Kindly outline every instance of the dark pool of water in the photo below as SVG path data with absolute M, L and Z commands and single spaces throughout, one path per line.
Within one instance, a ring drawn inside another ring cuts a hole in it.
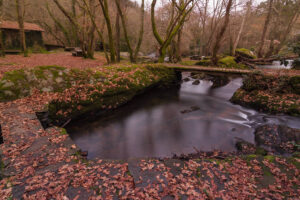
M 284 124 L 296 128 L 300 128 L 300 119 L 287 116 L 272 116 L 264 114 L 232 104 L 228 101 L 233 94 L 242 84 L 242 78 L 238 77 L 230 77 L 230 82 L 225 86 L 212 89 L 212 81 L 202 80 L 199 85 L 192 85 L 193 80 L 182 83 L 180 88 L 174 88 L 166 90 L 152 90 L 143 95 L 137 97 L 132 101 L 107 116 L 92 120 L 77 121 L 68 125 L 67 130 L 76 144 L 84 151 L 88 151 L 88 158 L 117 159 L 124 159 L 140 157 L 167 157 L 176 154 L 183 154 L 194 153 L 196 149 L 200 151 L 222 150 L 227 152 L 236 151 L 235 146 L 236 138 L 241 138 L 247 141 L 254 143 L 254 130 L 257 125 L 269 123 Z M 183 77 L 189 76 L 189 73 L 184 73 Z

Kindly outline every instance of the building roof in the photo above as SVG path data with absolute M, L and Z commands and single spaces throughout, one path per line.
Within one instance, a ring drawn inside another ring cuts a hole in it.
M 3 21 L 1 22 L 0 23 L 0 28 L 5 29 L 10 29 L 19 30 L 19 26 L 18 22 L 12 21 Z M 24 29 L 27 31 L 35 31 L 44 32 L 44 31 L 40 26 L 36 24 L 30 23 L 25 22 L 24 25 Z

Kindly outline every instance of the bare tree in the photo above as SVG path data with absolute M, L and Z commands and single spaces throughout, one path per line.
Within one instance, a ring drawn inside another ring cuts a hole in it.
M 108 64 L 111 63 L 111 60 L 107 52 L 107 51 L 103 35 L 99 28 L 98 27 L 96 23 L 96 17 L 95 13 L 92 12 L 91 10 L 92 10 L 90 6 L 90 4 L 88 4 L 87 0 L 82 0 L 83 4 L 84 2 L 84 7 L 81 8 L 87 9 L 86 10 L 87 12 L 96 31 L 100 40 L 103 45 L 103 47 L 106 59 Z M 102 30 L 104 28 L 103 26 Z
M 15 0 L 16 8 L 16 10 L 18 21 L 20 32 L 20 43 L 22 51 L 24 55 L 25 58 L 26 56 L 27 58 L 28 54 L 26 43 L 26 38 L 24 26 L 25 7 L 25 0 Z
M 266 36 L 266 35 L 269 25 L 271 19 L 272 9 L 273 4 L 273 0 L 269 0 L 269 4 L 268 11 L 264 26 L 261 39 L 259 48 L 258 49 L 258 57 L 261 58 L 263 56 L 262 53 L 263 48 Z
M 237 36 L 232 49 L 232 53 L 230 54 L 235 55 L 236 49 L 239 43 L 241 35 L 244 29 L 245 23 L 250 11 L 251 11 L 252 0 L 248 1 L 246 4 L 246 8 L 247 6 L 246 12 L 243 17 L 241 25 Z
M 119 0 L 115 0 L 116 5 L 121 19 L 123 30 L 125 38 L 128 48 L 130 56 L 130 61 L 134 63 L 137 61 L 138 53 L 140 49 L 142 43 L 144 31 L 144 0 L 142 0 L 141 10 L 140 29 L 138 42 L 134 50 L 129 39 L 125 17 L 121 8 L 121 6 Z
M 212 56 L 212 61 L 214 65 L 217 65 L 218 60 L 217 55 L 218 52 L 220 48 L 221 42 L 223 38 L 225 32 L 229 23 L 230 17 L 230 13 L 232 5 L 233 0 L 228 0 L 226 7 L 226 10 L 224 18 L 224 22 L 220 30 L 217 35 L 215 44 L 213 49 Z
M 152 0 L 151 9 L 151 14 L 152 30 L 155 37 L 160 46 L 159 48 L 159 52 L 160 56 L 159 57 L 158 62 L 163 63 L 167 52 L 167 49 L 178 32 L 183 25 L 185 21 L 186 17 L 187 17 L 194 7 L 194 0 L 180 1 L 180 5 L 174 0 L 172 0 L 172 4 L 177 8 L 177 12 L 175 17 L 172 17 L 170 21 L 164 38 L 159 34 L 156 26 L 155 13 L 155 8 L 157 1 L 158 0 Z
M 99 0 L 100 5 L 102 9 L 103 13 L 106 23 L 108 34 L 109 41 L 110 55 L 110 61 L 113 63 L 117 62 L 116 61 L 116 57 L 114 41 L 113 33 L 112 28 L 110 17 L 108 4 L 107 0 Z
M 116 41 L 116 52 L 117 62 L 120 62 L 121 61 L 120 48 L 120 40 L 121 36 L 120 23 L 120 16 L 119 12 L 117 12 L 116 17 L 116 37 L 115 35 Z
M 80 24 L 77 18 L 75 6 L 78 4 L 77 0 L 73 0 L 71 1 L 75 4 L 72 4 L 72 12 L 70 12 L 65 8 L 62 5 L 58 0 L 54 0 L 52 1 L 56 4 L 59 9 L 69 21 L 77 33 L 74 34 L 75 40 L 79 40 L 80 46 L 82 50 L 84 58 L 93 58 L 94 54 L 94 37 L 95 27 L 93 23 L 92 22 L 93 26 L 88 30 L 89 25 L 88 27 L 89 22 L 87 20 L 86 9 L 82 7 L 80 7 L 82 10 L 81 16 L 82 15 L 83 22 Z M 94 2 L 95 1 L 91 0 L 89 2 L 90 6 L 94 8 Z M 90 9 L 90 11 L 89 15 L 95 13 L 94 9 Z

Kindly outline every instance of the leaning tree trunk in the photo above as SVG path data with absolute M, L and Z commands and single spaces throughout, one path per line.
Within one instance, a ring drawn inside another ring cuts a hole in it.
M 217 56 L 217 54 L 220 48 L 221 42 L 223 38 L 225 32 L 229 23 L 230 17 L 230 12 L 232 5 L 232 1 L 234 0 L 228 0 L 227 6 L 226 7 L 225 20 L 223 26 L 222 25 L 221 29 L 216 38 L 216 41 L 213 49 L 212 56 L 212 61 L 214 65 L 217 65 L 218 61 Z
M 24 57 L 27 57 L 28 55 L 26 44 L 25 30 L 24 27 L 24 17 L 25 11 L 24 4 L 24 0 L 15 0 L 16 5 L 16 9 L 18 21 L 20 32 L 20 40 L 21 48 L 24 54 Z
M 266 35 L 269 25 L 271 17 L 273 2 L 273 0 L 270 0 L 269 5 L 268 12 L 265 22 L 262 35 L 259 48 L 258 51 L 258 56 L 259 58 L 263 57 L 262 52 L 265 40 Z

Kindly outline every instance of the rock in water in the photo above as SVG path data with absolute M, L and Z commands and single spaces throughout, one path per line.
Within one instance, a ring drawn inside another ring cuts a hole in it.
M 277 151 L 281 153 L 292 153 L 296 151 L 297 151 L 297 147 L 300 143 L 300 130 L 298 129 L 289 128 L 289 127 L 281 125 L 265 125 L 258 127 L 255 132 L 255 140 L 258 145 L 261 145 Z
M 196 80 L 191 84 L 195 85 L 199 85 L 200 83 L 200 81 L 198 80 Z

